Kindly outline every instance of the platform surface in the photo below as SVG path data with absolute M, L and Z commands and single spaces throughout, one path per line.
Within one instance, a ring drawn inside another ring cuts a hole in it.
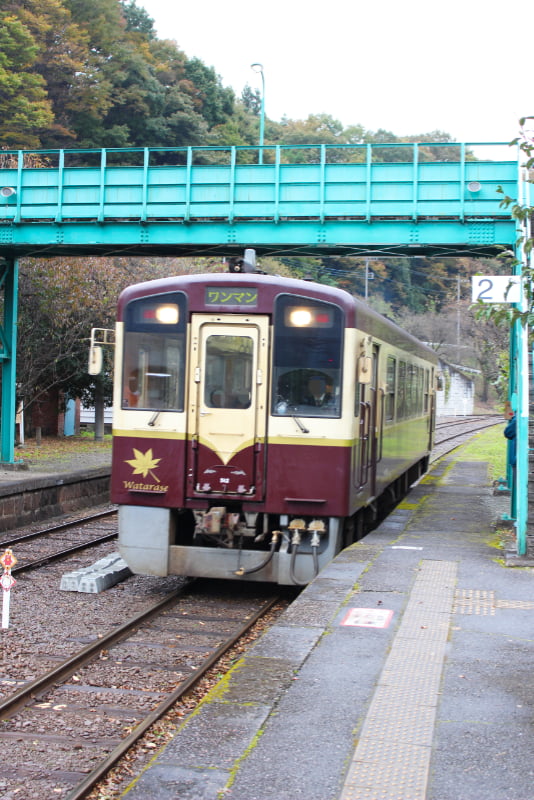
M 494 528 L 505 508 L 492 492 L 485 463 L 440 461 L 384 523 L 362 541 L 340 554 L 231 670 L 122 796 L 130 800 L 297 800 L 531 800 L 534 796 L 534 569 L 506 567 Z

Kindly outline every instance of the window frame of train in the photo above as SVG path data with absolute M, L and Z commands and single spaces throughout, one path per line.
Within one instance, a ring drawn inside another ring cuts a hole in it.
M 122 362 L 121 408 L 125 410 L 185 411 L 185 383 L 187 352 L 187 299 L 185 293 L 175 291 L 132 299 L 125 308 Z
M 396 415 L 396 420 L 400 420 L 405 419 L 407 415 L 406 394 L 406 386 L 407 364 L 405 359 L 399 359 L 398 365 L 397 382 L 397 391 L 395 407 Z
M 388 355 L 386 365 L 386 377 L 385 400 L 385 422 L 394 422 L 395 418 L 395 401 L 397 381 L 397 358 L 394 356 Z
M 275 299 L 273 317 L 274 330 L 273 337 L 271 412 L 273 416 L 284 416 L 340 418 L 342 411 L 344 332 L 345 315 L 341 307 L 331 302 L 289 294 L 280 294 Z M 324 386 L 323 397 L 317 397 L 318 405 L 312 405 L 309 389 L 311 382 Z
M 424 400 L 423 413 L 428 415 L 430 407 L 430 369 L 425 368 L 425 377 Z
M 247 409 L 251 407 L 253 388 L 253 375 L 254 343 L 252 337 L 243 335 L 236 336 L 214 333 L 206 338 L 204 355 L 206 376 L 204 382 L 204 404 L 207 408 L 238 409 Z

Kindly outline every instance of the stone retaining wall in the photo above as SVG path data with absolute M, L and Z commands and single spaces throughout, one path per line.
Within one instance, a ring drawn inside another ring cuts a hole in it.
M 6 483 L 0 486 L 0 532 L 9 530 L 52 517 L 97 505 L 109 503 L 110 497 L 110 468 L 97 468 L 67 475 L 58 474 L 34 478 L 26 477 L 20 481 Z

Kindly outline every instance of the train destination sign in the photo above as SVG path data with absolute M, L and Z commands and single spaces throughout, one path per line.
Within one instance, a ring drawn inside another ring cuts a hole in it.
M 212 287 L 207 287 L 205 293 L 205 302 L 207 306 L 216 305 L 253 307 L 257 306 L 258 296 L 258 288 L 236 288 L 236 289 Z
M 472 302 L 495 303 L 519 303 L 521 300 L 521 276 L 476 276 L 472 277 Z

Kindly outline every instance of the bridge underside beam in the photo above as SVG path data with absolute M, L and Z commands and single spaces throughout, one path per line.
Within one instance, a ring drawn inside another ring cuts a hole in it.
M 244 247 L 254 247 L 259 254 L 326 255 L 363 256 L 372 254 L 384 257 L 420 255 L 460 256 L 492 256 L 514 245 L 516 236 L 515 224 L 511 219 L 479 220 L 394 220 L 388 219 L 371 221 L 340 219 L 320 221 L 314 220 L 281 220 L 276 223 L 270 220 L 237 220 L 232 223 L 210 220 L 186 223 L 182 221 L 150 221 L 149 225 L 134 221 L 111 220 L 104 223 L 75 221 L 58 223 L 27 222 L 0 225 L 0 253 L 9 258 L 26 256 L 41 257 L 62 255 L 185 256 L 241 253 Z

